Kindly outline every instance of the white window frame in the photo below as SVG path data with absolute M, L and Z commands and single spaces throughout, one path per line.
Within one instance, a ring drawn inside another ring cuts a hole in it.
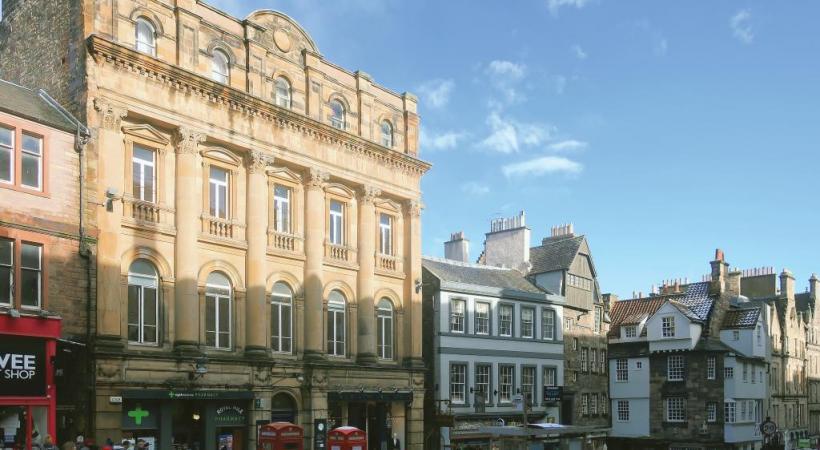
M 394 138 L 393 127 L 391 123 L 387 120 L 383 120 L 380 125 L 381 135 L 381 144 L 385 147 L 392 148 L 394 143 Z
M 274 184 L 274 228 L 276 232 L 288 234 L 292 233 L 291 226 L 292 226 L 291 217 L 291 205 L 292 189 L 288 186 L 280 184 Z M 280 191 L 284 191 L 284 195 L 280 192 Z
M 212 80 L 222 84 L 229 84 L 230 78 L 230 59 L 224 51 L 220 50 L 214 50 L 211 61 L 211 78 Z
M 707 402 L 706 419 L 707 423 L 715 423 L 717 420 L 717 402 Z
M 622 359 L 616 359 L 616 382 L 628 382 L 629 378 L 628 359 L 620 358 Z
M 633 325 L 627 325 L 629 326 L 625 326 L 625 338 L 633 338 L 637 337 L 637 326 Z
M 556 340 L 555 331 L 555 327 L 556 313 L 554 309 L 550 308 L 542 308 L 542 339 L 549 340 Z
M 734 377 L 734 367 L 728 366 L 724 368 L 724 379 L 733 379 Z
M 490 323 L 491 305 L 487 302 L 475 302 L 474 323 L 474 332 L 478 335 L 490 335 Z M 481 305 L 482 308 L 486 307 L 486 311 L 482 312 L 479 311 Z
M 9 180 L 0 179 L 0 183 L 14 185 L 15 183 L 15 173 L 16 163 L 15 152 L 16 129 L 0 125 L 0 131 L 7 132 L 10 138 L 10 142 L 8 145 L 0 143 L 0 152 L 8 152 L 8 164 Z
M 466 312 L 466 300 L 459 298 L 450 299 L 449 329 L 451 333 L 460 333 L 462 334 L 466 332 L 465 322 Z
M 154 26 L 150 21 L 143 17 L 138 17 L 135 22 L 135 48 L 138 52 L 146 54 L 156 58 L 156 30 Z M 141 38 L 141 26 L 146 27 L 148 32 L 147 36 L 149 40 L 147 41 Z
M 716 379 L 716 356 L 707 356 L 707 368 L 706 372 L 708 380 L 712 380 Z
M 286 282 L 278 281 L 274 285 L 271 295 L 271 303 L 272 313 L 276 309 L 278 321 L 277 327 L 279 331 L 275 336 L 271 329 L 271 345 L 272 351 L 276 353 L 291 354 L 293 350 L 293 324 L 294 298 L 292 289 Z M 288 294 L 284 294 L 284 290 L 278 290 L 277 285 L 287 289 Z M 286 324 L 290 333 L 288 336 L 284 331 Z M 284 311 L 287 311 L 287 318 L 284 317 Z
M 507 404 L 512 403 L 513 398 L 515 375 L 515 366 L 508 364 L 499 364 L 498 370 L 499 370 L 498 384 L 499 388 L 499 404 Z
M 553 366 L 547 366 L 543 368 L 543 386 L 548 387 L 557 386 L 557 368 Z
M 500 304 L 498 307 L 498 314 L 499 318 L 498 323 L 498 332 L 499 336 L 504 337 L 512 337 L 514 333 L 513 327 L 514 315 L 514 306 L 510 304 Z M 504 315 L 504 311 L 509 311 L 509 316 Z
M 527 401 L 531 404 L 536 404 L 536 397 L 537 368 L 534 366 L 521 366 L 521 383 L 520 388 L 523 400 Z
M 44 140 L 42 136 L 36 135 L 31 133 L 23 132 L 20 145 L 21 171 L 20 185 L 25 188 L 41 191 L 43 190 L 43 167 L 44 145 Z M 36 159 L 37 165 L 37 184 L 35 185 L 26 184 L 23 175 L 23 166 L 27 157 Z M 36 153 L 30 149 L 26 149 L 26 138 L 34 139 L 38 143 L 38 147 Z
M 616 404 L 617 412 L 617 422 L 630 422 L 630 402 L 627 400 L 617 400 Z
M 724 423 L 735 423 L 737 418 L 736 415 L 736 402 L 724 402 Z
M 334 245 L 344 245 L 344 231 L 345 203 L 335 199 L 330 201 L 329 206 L 329 242 Z M 334 205 L 339 205 L 339 210 L 334 210 Z
M 529 307 L 522 307 L 520 312 L 521 314 L 521 338 L 531 339 L 535 337 L 535 308 Z M 529 320 L 525 319 L 525 312 L 529 313 Z
M 159 335 L 160 325 L 159 312 L 159 299 L 160 293 L 159 284 L 159 280 L 156 268 L 152 263 L 145 261 L 154 271 L 154 276 L 133 272 L 131 268 L 138 260 L 133 262 L 129 268 L 128 279 L 128 298 L 127 300 L 130 304 L 130 287 L 137 287 L 137 297 L 135 300 L 137 303 L 137 322 L 133 323 L 128 319 L 129 314 L 126 312 L 127 322 L 127 329 L 126 334 L 131 344 L 154 345 L 159 345 Z M 151 326 L 145 324 L 146 302 L 146 289 L 154 289 L 154 316 L 157 322 L 153 326 L 155 330 L 155 341 L 146 341 L 145 336 L 145 329 Z M 138 331 L 136 340 L 130 340 L 130 327 L 136 326 Z
M 380 213 L 379 218 L 379 233 L 380 238 L 379 240 L 380 246 L 379 250 L 382 255 L 393 256 L 393 218 L 390 214 L 384 213 Z
M 491 364 L 475 364 L 475 386 L 474 390 L 476 394 L 483 394 L 484 404 L 490 403 L 491 395 L 492 368 Z M 477 399 L 475 403 L 478 403 Z
M 667 381 L 684 381 L 685 364 L 685 360 L 683 355 L 669 355 L 667 358 Z
M 332 127 L 342 130 L 345 130 L 346 126 L 346 113 L 347 113 L 345 105 L 338 99 L 333 99 L 330 103 L 331 112 L 330 121 Z
M 230 188 L 230 183 L 231 177 L 230 170 L 222 167 L 211 165 L 209 168 L 209 196 L 213 194 L 214 198 L 209 198 L 209 205 L 213 205 L 213 210 L 209 211 L 210 215 L 215 218 L 226 220 L 230 219 L 230 199 L 231 195 Z M 219 171 L 225 174 L 224 180 L 215 178 L 214 171 Z M 224 189 L 224 195 L 221 191 L 220 188 Z M 220 204 L 221 201 L 225 204 Z
M 683 397 L 664 397 L 665 413 L 665 422 L 686 422 L 686 399 Z
M 292 89 L 290 81 L 282 76 L 278 76 L 274 83 L 274 97 L 276 105 L 288 109 L 290 109 L 292 105 Z
M 152 203 L 156 203 L 156 151 L 150 148 L 134 144 L 132 152 L 132 177 L 137 178 L 132 181 L 132 189 L 137 186 L 138 192 L 132 192 L 132 195 L 138 200 Z M 146 182 L 148 178 L 145 173 L 149 167 L 151 171 L 150 175 L 152 186 L 150 197 L 146 195 Z M 151 154 L 151 161 L 138 156 L 138 150 L 146 152 Z
M 328 298 L 327 315 L 327 323 L 328 327 L 327 336 L 327 354 L 334 357 L 346 357 L 346 333 L 347 331 L 346 318 L 347 298 L 339 291 L 332 291 Z M 341 316 L 342 331 L 340 340 L 337 336 L 339 335 L 337 327 L 339 322 L 338 319 Z M 334 293 L 338 296 L 339 300 L 336 300 Z
M 209 298 L 213 300 L 214 330 L 208 330 L 206 321 L 206 343 L 207 341 L 207 336 L 210 332 L 214 334 L 214 345 L 208 347 L 223 350 L 230 350 L 232 347 L 232 297 L 233 291 L 231 285 L 216 285 L 206 282 L 206 308 L 208 308 Z M 222 302 L 228 302 L 228 307 L 227 309 L 228 313 L 227 322 L 228 326 L 227 337 L 227 343 L 223 343 L 221 335 L 220 326 L 224 321 L 220 314 L 220 307 Z M 206 309 L 206 315 L 208 314 Z
M 675 316 L 663 316 L 662 319 L 662 337 L 667 338 L 671 337 L 675 337 L 676 330 L 675 329 Z
M 580 356 L 580 369 L 583 373 L 588 371 L 588 355 L 589 351 L 588 348 L 584 347 L 581 349 Z
M 588 416 L 589 414 L 589 394 L 585 393 L 581 395 L 581 412 L 582 416 Z
M 377 309 L 377 354 L 380 360 L 393 360 L 394 356 L 394 335 L 395 331 L 394 320 L 394 310 L 392 302 L 386 298 L 382 298 L 379 302 Z
M 598 306 L 594 306 L 594 326 L 593 330 L 595 334 L 600 334 L 602 327 L 602 308 Z
M 467 371 L 467 365 L 462 363 L 451 363 L 450 368 L 449 399 L 452 404 L 466 404 Z

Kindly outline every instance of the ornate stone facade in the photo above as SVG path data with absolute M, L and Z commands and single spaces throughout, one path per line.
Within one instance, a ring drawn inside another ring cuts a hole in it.
M 153 436 L 161 449 L 176 443 L 201 441 L 202 449 L 215 448 L 214 436 L 231 433 L 236 448 L 255 448 L 257 422 L 287 418 L 305 427 L 306 448 L 312 448 L 314 425 L 326 419 L 331 426 L 350 424 L 369 429 L 372 446 L 396 433 L 409 449 L 422 449 L 421 297 L 415 285 L 421 281 L 420 178 L 430 166 L 417 158 L 418 119 L 415 96 L 384 89 L 363 72 L 351 73 L 324 60 L 312 39 L 291 18 L 274 11 L 256 11 L 242 21 L 196 0 L 121 0 L 114 2 L 82 1 L 91 14 L 81 14 L 68 7 L 71 21 L 54 20 L 55 33 L 77 43 L 73 72 L 3 64 L 28 29 L 23 23 L 0 31 L 0 70 L 49 87 L 89 122 L 95 133 L 86 177 L 95 191 L 88 219 L 99 229 L 95 355 L 96 401 L 89 433 L 98 437 Z M 66 3 L 35 0 L 8 6 L 9 22 L 36 10 Z M 156 415 L 152 427 L 134 427 L 126 413 L 138 408 Z M 393 147 L 382 147 L 381 122 L 391 123 Z M 224 407 L 242 411 L 240 419 L 219 416 Z M 379 234 L 382 215 L 390 225 L 388 234 Z M 206 392 L 207 399 L 185 399 L 195 392 Z M 46 40 L 31 39 L 33 47 L 48 45 Z M 376 244 L 390 238 L 389 247 Z

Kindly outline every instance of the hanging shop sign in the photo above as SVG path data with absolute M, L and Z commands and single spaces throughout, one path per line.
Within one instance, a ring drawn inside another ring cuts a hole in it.
M 545 386 L 544 389 L 544 402 L 556 402 L 560 401 L 562 394 L 562 386 Z
M 42 397 L 46 395 L 46 345 L 44 339 L 27 337 L 11 336 L 4 335 L 0 340 L 0 396 L 29 397 Z

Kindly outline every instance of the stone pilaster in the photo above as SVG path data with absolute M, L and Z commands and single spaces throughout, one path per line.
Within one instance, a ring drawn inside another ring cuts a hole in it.
M 98 272 L 97 277 L 97 339 L 98 345 L 120 347 L 125 336 L 121 328 L 123 296 L 121 289 L 121 252 L 119 246 L 121 221 L 123 213 L 123 205 L 121 199 L 124 189 L 124 140 L 121 128 L 121 121 L 127 114 L 127 109 L 109 102 L 104 99 L 94 99 L 94 107 L 98 114 L 98 133 L 96 145 L 98 152 L 98 199 L 105 205 L 97 209 L 97 218 L 99 230 L 97 253 Z
M 246 254 L 246 280 L 247 286 L 246 309 L 246 353 L 252 356 L 264 356 L 268 354 L 267 338 L 266 303 L 266 276 L 267 272 L 266 261 L 268 205 L 268 186 L 265 168 L 272 162 L 272 158 L 257 151 L 250 151 L 247 160 L 248 175 L 247 189 L 246 222 L 247 220 L 246 236 L 248 247 Z
M 421 334 L 422 330 L 422 306 L 420 285 L 422 277 L 421 266 L 421 217 L 422 204 L 417 200 L 408 200 L 405 205 L 405 209 L 407 229 L 407 250 L 405 254 L 405 268 L 407 276 L 405 282 L 405 318 L 407 325 L 405 329 L 405 340 L 408 344 L 408 350 L 405 354 L 405 364 L 414 367 L 423 367 Z
M 197 182 L 199 169 L 197 158 L 199 143 L 204 141 L 205 135 L 195 130 L 181 127 L 177 132 L 176 141 L 175 213 L 176 224 L 175 259 L 175 317 L 174 344 L 177 351 L 181 353 L 199 353 L 199 343 L 200 317 L 199 310 L 197 241 L 200 229 L 201 190 Z
M 359 198 L 358 237 L 358 262 L 359 266 L 358 277 L 357 301 L 358 307 L 358 362 L 366 364 L 375 363 L 377 359 L 376 352 L 374 289 L 375 253 L 375 240 L 376 234 L 374 201 L 381 194 L 380 190 L 371 186 L 364 186 L 361 191 Z
M 305 226 L 305 253 L 306 257 L 304 279 L 305 303 L 304 325 L 305 333 L 305 340 L 304 359 L 309 360 L 320 360 L 325 358 L 325 354 L 323 342 L 324 331 L 323 322 L 323 282 L 322 278 L 324 250 L 325 222 L 325 206 L 324 185 L 329 176 L 326 172 L 313 168 L 309 172 L 306 185 Z

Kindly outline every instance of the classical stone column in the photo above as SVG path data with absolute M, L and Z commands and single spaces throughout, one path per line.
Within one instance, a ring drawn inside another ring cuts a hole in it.
M 197 240 L 200 233 L 201 197 L 201 189 L 197 182 L 199 167 L 197 157 L 199 143 L 205 140 L 205 135 L 192 129 L 179 128 L 176 138 L 175 215 L 176 227 L 175 254 L 175 323 L 174 344 L 177 351 L 181 353 L 199 353 L 199 299 L 197 282 L 199 264 L 197 248 Z
M 329 177 L 327 173 L 311 167 L 307 181 L 305 209 L 305 251 L 306 259 L 304 269 L 305 312 L 304 316 L 305 342 L 304 359 L 309 360 L 323 360 L 325 356 L 323 341 L 324 334 L 323 319 L 323 282 L 322 278 L 324 251 L 325 221 L 325 206 L 324 185 Z
M 376 237 L 374 200 L 381 194 L 380 190 L 371 186 L 364 186 L 360 192 L 359 201 L 358 234 L 358 300 L 358 362 L 366 364 L 376 363 L 375 309 L 374 302 L 375 242 Z
M 127 115 L 127 109 L 102 99 L 95 99 L 94 106 L 99 118 L 99 125 L 96 145 L 98 150 L 98 198 L 106 204 L 98 209 L 97 219 L 99 230 L 97 250 L 97 280 L 98 312 L 97 317 L 98 345 L 119 346 L 125 336 L 122 331 L 122 304 L 126 301 L 121 290 L 121 252 L 119 246 L 121 221 L 124 207 L 120 198 L 124 190 L 124 141 L 121 129 L 121 119 Z
M 267 273 L 266 260 L 268 205 L 268 187 L 265 169 L 272 159 L 258 151 L 251 151 L 248 156 L 247 163 L 248 171 L 246 215 L 246 236 L 248 247 L 246 254 L 246 281 L 247 285 L 246 306 L 246 353 L 251 356 L 259 357 L 268 355 L 266 334 L 268 329 L 266 318 L 266 277 Z
M 420 284 L 422 279 L 421 262 L 421 215 L 422 204 L 417 200 L 410 200 L 405 204 L 407 231 L 407 251 L 405 255 L 405 265 L 407 277 L 405 281 L 405 315 L 408 325 L 405 329 L 405 340 L 408 344 L 409 349 L 405 357 L 405 363 L 413 367 L 423 367 L 422 352 L 422 304 Z

